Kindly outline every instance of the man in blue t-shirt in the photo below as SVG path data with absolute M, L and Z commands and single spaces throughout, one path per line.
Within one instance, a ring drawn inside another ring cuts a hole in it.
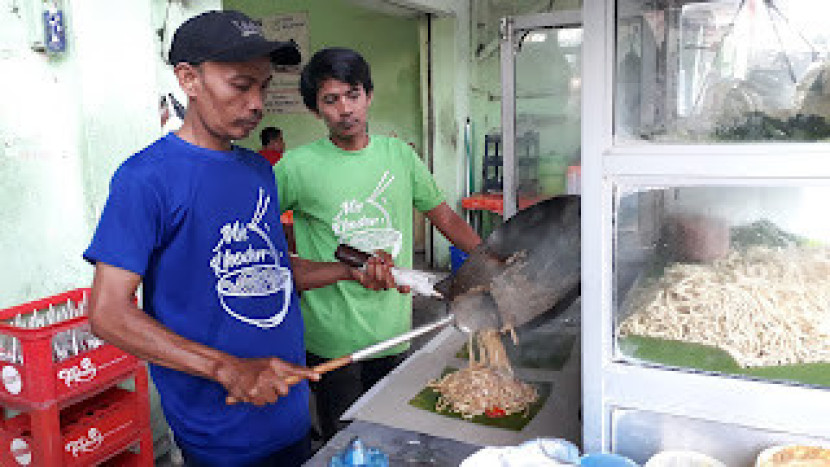
M 388 255 L 374 256 L 365 272 L 337 263 L 317 263 L 289 256 L 279 217 L 277 189 L 270 164 L 256 153 L 230 144 L 254 130 L 263 116 L 263 96 L 271 76 L 272 64 L 296 64 L 301 60 L 296 45 L 265 40 L 257 23 L 235 11 L 211 11 L 187 20 L 175 33 L 168 58 L 189 101 L 182 128 L 165 136 L 126 160 L 113 175 L 109 196 L 92 241 L 83 256 L 96 266 L 89 317 L 95 333 L 114 345 L 149 361 L 165 414 L 188 465 L 300 465 L 310 454 L 307 380 L 319 380 L 319 374 L 305 367 L 304 332 L 297 291 L 345 280 L 356 280 L 375 291 L 394 287 Z M 144 284 L 141 309 L 132 301 L 140 284 Z M 285 381 L 291 378 L 301 381 L 292 385 Z

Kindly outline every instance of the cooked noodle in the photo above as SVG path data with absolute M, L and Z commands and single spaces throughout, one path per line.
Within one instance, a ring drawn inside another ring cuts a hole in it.
M 533 386 L 513 378 L 513 372 L 498 332 L 494 330 L 484 330 L 476 334 L 479 356 L 477 361 L 473 352 L 472 335 L 468 344 L 470 360 L 469 367 L 449 374 L 427 385 L 440 393 L 435 410 L 449 410 L 460 413 L 465 419 L 484 414 L 488 410 L 499 409 L 505 415 L 526 411 L 538 398 L 538 393 Z
M 727 352 L 743 367 L 767 366 L 830 361 L 830 250 L 822 248 L 794 247 L 783 249 L 756 246 L 743 251 L 732 251 L 725 257 L 708 264 L 675 264 L 667 268 L 661 278 L 633 293 L 629 308 L 635 311 L 620 324 L 620 335 L 640 335 L 716 346 Z

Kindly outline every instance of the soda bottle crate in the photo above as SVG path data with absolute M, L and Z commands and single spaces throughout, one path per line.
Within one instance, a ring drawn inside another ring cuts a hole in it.
M 76 466 L 98 465 L 104 462 L 108 465 L 138 465 L 149 466 L 153 465 L 152 438 L 146 406 L 140 398 L 147 396 L 140 391 L 130 391 L 114 386 L 92 397 L 70 406 L 59 412 L 48 413 L 37 410 L 21 413 L 4 421 L 0 434 L 0 466 L 25 465 Z M 54 417 L 58 419 L 57 430 L 37 433 L 33 430 L 33 423 L 37 423 L 39 417 Z
M 9 308 L 0 311 L 0 405 L 21 409 L 43 408 L 51 404 L 65 406 L 112 384 L 142 365 L 139 359 L 103 342 L 90 332 L 86 311 L 90 289 L 82 288 Z
M 154 461 L 151 456 L 147 458 L 143 455 L 141 451 L 136 452 L 131 448 L 124 451 L 100 464 L 99 467 L 148 467 L 153 465 Z M 146 445 L 151 446 L 152 444 L 152 433 L 148 433 L 139 441 L 139 448 Z

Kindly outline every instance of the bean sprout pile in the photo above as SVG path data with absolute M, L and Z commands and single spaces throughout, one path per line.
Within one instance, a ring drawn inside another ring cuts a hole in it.
M 743 251 L 731 250 L 728 255 L 709 264 L 674 264 L 667 268 L 662 277 L 633 292 L 627 308 L 632 312 L 620 325 L 620 334 L 646 336 L 715 346 L 727 352 L 743 367 L 771 366 L 803 363 L 830 362 L 830 249 L 810 247 L 775 248 L 754 246 Z
M 495 410 L 502 416 L 528 411 L 529 407 L 539 398 L 535 387 L 515 379 L 498 331 L 494 330 L 485 330 L 477 333 L 476 338 L 479 351 L 479 359 L 475 358 L 471 337 L 468 345 L 470 362 L 467 368 L 448 374 L 438 380 L 430 382 L 428 386 L 441 394 L 435 408 L 439 411 L 449 409 L 467 419 Z

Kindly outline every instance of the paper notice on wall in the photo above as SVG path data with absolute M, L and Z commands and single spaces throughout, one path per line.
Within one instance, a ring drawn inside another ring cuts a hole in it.
M 264 113 L 284 114 L 289 113 L 302 113 L 308 111 L 303 103 L 299 91 L 300 70 L 310 57 L 308 25 L 308 12 L 303 12 L 274 15 L 262 18 L 262 27 L 264 35 L 271 40 L 287 41 L 292 40 L 297 44 L 301 54 L 302 60 L 299 65 L 277 67 L 275 71 L 267 93 Z
M 265 104 L 264 112 L 274 114 L 283 114 L 309 112 L 303 103 L 299 92 L 296 88 L 288 88 L 274 89 L 272 85 L 269 89 Z

